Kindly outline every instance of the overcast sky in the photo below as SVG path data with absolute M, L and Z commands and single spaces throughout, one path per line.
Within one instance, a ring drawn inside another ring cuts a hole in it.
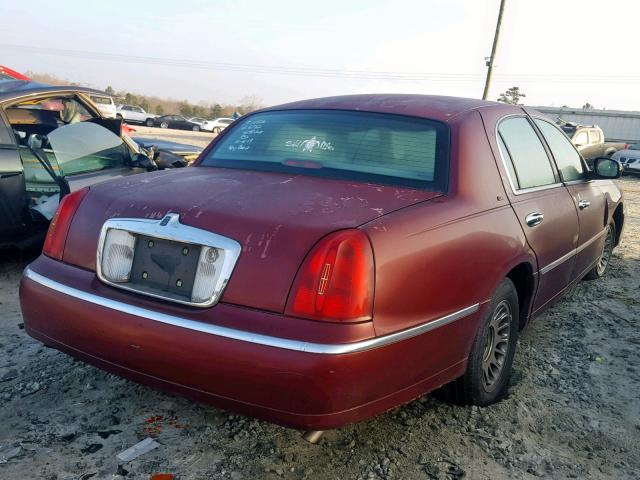
M 31 0 L 25 2 L 1 1 L 0 63 L 18 70 L 49 73 L 103 89 L 108 85 L 140 93 L 207 102 L 235 102 L 245 95 L 256 95 L 266 105 L 304 98 L 350 93 L 403 92 L 479 97 L 484 86 L 485 57 L 489 55 L 500 0 L 270 0 L 145 0 L 108 2 Z M 514 84 L 526 93 L 526 105 L 582 106 L 587 101 L 599 108 L 640 110 L 640 2 L 632 0 L 507 0 L 490 99 Z

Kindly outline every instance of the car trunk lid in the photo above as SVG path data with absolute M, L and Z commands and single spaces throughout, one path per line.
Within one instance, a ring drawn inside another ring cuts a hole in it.
M 306 254 L 319 239 L 333 231 L 356 227 L 388 213 L 439 196 L 440 192 L 395 187 L 299 175 L 260 172 L 247 170 L 198 167 L 135 176 L 95 186 L 80 207 L 73 221 L 65 249 L 64 261 L 94 271 L 99 230 L 107 218 L 162 218 L 168 213 L 179 213 L 181 223 L 229 237 L 241 243 L 242 251 L 221 301 L 282 313 L 294 277 Z

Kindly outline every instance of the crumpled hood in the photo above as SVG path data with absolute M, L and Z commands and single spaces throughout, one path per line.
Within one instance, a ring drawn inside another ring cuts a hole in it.
M 305 256 L 314 244 L 325 235 L 336 230 L 355 227 L 395 210 L 439 196 L 440 192 L 367 184 L 350 181 L 233 169 L 195 167 L 132 176 L 92 186 L 73 219 L 64 254 L 64 261 L 95 271 L 96 250 L 100 228 L 106 219 L 115 217 L 128 218 L 160 218 L 171 212 L 180 214 L 180 222 L 234 239 L 242 245 L 242 251 L 221 301 L 278 312 L 282 312 L 295 275 Z

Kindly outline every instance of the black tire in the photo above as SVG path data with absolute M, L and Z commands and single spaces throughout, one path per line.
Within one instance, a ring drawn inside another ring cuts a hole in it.
M 160 127 L 165 129 L 169 127 L 169 124 L 166 122 L 161 122 L 160 125 Z
M 148 127 L 152 127 L 154 126 L 154 122 L 153 119 L 150 118 L 145 121 L 145 125 Z
M 116 113 L 116 119 L 118 119 L 123 120 L 123 116 L 122 115 L 118 113 L 117 115 Z
M 211 131 L 216 134 L 222 133 L 221 132 L 221 128 L 219 127 L 213 127 L 215 128 Z
M 200 127 L 198 125 L 194 125 L 192 128 L 193 131 L 198 132 L 200 131 Z
M 448 402 L 460 405 L 469 405 L 486 406 L 496 403 L 506 396 L 512 369 L 512 365 L 517 343 L 519 328 L 519 308 L 517 292 L 513 283 L 510 279 L 506 278 L 501 282 L 492 299 L 488 313 L 480 324 L 469 355 L 467 369 L 464 375 L 442 388 L 439 396 Z M 506 312 L 509 318 L 501 318 Z M 504 337 L 508 332 L 508 340 Z
M 616 234 L 617 230 L 614 222 L 613 221 L 608 224 L 604 245 L 603 243 L 603 248 L 597 262 L 591 270 L 584 277 L 585 280 L 593 280 L 601 278 L 605 274 L 610 261 L 613 249 L 615 245 Z

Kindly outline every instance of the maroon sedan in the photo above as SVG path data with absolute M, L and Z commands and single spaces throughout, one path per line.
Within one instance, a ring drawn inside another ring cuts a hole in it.
M 45 344 L 127 378 L 253 416 L 304 429 L 321 430 L 368 418 L 440 387 L 454 402 L 486 406 L 501 399 L 506 391 L 519 331 L 578 281 L 603 275 L 622 231 L 624 218 L 621 192 L 611 180 L 620 176 L 620 163 L 603 157 L 591 172 L 565 135 L 550 120 L 527 108 L 459 98 L 401 95 L 361 95 L 303 101 L 255 112 L 235 122 L 206 148 L 193 168 L 122 178 L 79 191 L 65 197 L 52 223 L 42 255 L 26 269 L 20 291 L 26 331 Z

